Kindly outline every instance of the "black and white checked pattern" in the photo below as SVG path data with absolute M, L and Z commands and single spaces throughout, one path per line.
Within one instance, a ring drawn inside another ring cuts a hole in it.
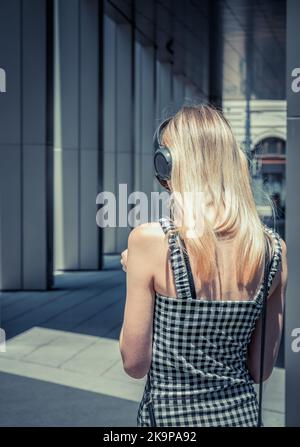
M 153 326 L 153 339 L 152 360 L 143 395 L 138 409 L 137 426 L 151 426 L 148 405 L 151 399 L 157 426 L 165 427 L 194 426 L 257 426 L 258 404 L 252 379 L 246 367 L 247 347 L 254 329 L 256 320 L 261 314 L 263 298 L 263 281 L 253 301 L 213 301 L 202 298 L 192 299 L 190 289 L 182 254 L 177 243 L 176 232 L 168 233 L 175 228 L 168 218 L 161 218 L 160 222 L 164 231 L 168 236 L 170 251 L 170 258 L 177 294 L 176 299 L 156 293 Z M 281 247 L 279 234 L 268 227 L 264 226 L 274 239 L 274 247 L 269 271 L 268 292 L 281 260 Z

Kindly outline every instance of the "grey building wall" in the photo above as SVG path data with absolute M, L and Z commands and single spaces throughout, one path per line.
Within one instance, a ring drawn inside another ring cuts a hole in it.
M 209 49 L 206 44 L 208 24 L 206 18 L 208 1 L 202 2 L 201 10 L 191 2 L 158 1 L 129 3 L 118 0 L 99 2 L 95 0 L 27 0 L 14 0 L 1 3 L 1 64 L 7 69 L 7 91 L 1 98 L 1 193 L 1 288 L 45 288 L 51 286 L 53 269 L 70 270 L 101 269 L 102 253 L 119 253 L 126 246 L 129 229 L 126 220 L 123 227 L 101 230 L 96 226 L 97 194 L 105 189 L 117 194 L 119 184 L 127 184 L 128 194 L 137 189 L 148 193 L 161 189 L 153 175 L 152 138 L 155 127 L 166 114 L 175 112 L 185 100 L 208 97 L 208 59 Z
M 51 112 L 51 74 L 48 69 L 51 65 L 51 27 L 51 4 L 45 0 L 14 0 L 7 2 L 1 2 L 0 27 L 0 46 L 1 64 L 6 72 L 6 92 L 1 94 L 0 109 L 0 216 L 1 220 L 0 245 L 0 289 L 44 289 L 50 286 L 52 281 L 51 181 L 52 175 L 52 142 L 51 121 L 48 116 Z

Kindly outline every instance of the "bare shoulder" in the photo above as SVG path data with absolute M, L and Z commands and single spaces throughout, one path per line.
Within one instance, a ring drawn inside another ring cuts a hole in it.
M 137 226 L 130 232 L 128 240 L 128 246 L 140 246 L 144 248 L 149 247 L 147 248 L 153 247 L 153 244 L 161 243 L 164 239 L 164 235 L 163 231 L 159 222 L 147 222 Z

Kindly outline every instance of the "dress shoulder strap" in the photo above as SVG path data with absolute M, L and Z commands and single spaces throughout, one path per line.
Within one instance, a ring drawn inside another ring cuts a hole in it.
M 176 290 L 177 298 L 182 299 L 195 299 L 195 290 L 189 262 L 187 255 L 184 257 L 183 251 L 179 242 L 180 240 L 177 228 L 175 226 L 169 218 L 164 217 L 158 220 L 164 232 L 168 236 L 168 241 L 170 257 L 170 261 L 174 279 Z

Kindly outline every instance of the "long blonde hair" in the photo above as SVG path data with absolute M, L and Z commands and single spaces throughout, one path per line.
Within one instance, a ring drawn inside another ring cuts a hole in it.
M 187 237 L 187 226 L 183 223 L 177 228 L 194 260 L 194 270 L 203 283 L 209 283 L 214 277 L 216 269 L 216 246 L 218 239 L 225 235 L 235 238 L 237 246 L 237 258 L 239 262 L 237 268 L 237 283 L 243 285 L 252 280 L 258 269 L 264 262 L 265 248 L 271 253 L 271 237 L 266 231 L 257 211 L 253 195 L 247 157 L 246 153 L 239 147 L 228 122 L 221 112 L 213 107 L 206 105 L 182 107 L 170 121 L 163 131 L 162 136 L 162 142 L 170 149 L 172 156 L 172 170 L 170 182 L 171 190 L 183 194 L 187 191 L 191 193 L 189 204 L 195 212 L 199 206 L 197 199 L 197 192 L 202 192 L 204 197 L 207 201 L 204 209 L 211 205 L 218 213 L 211 219 L 205 211 L 203 218 L 204 225 L 199 237 Z M 173 199 L 171 206 L 173 216 L 176 211 L 176 204 Z M 220 211 L 224 209 L 224 214 L 220 220 Z

